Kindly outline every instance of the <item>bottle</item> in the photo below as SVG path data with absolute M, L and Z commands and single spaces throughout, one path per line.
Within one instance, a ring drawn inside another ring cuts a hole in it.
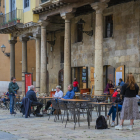
M 39 93 L 37 91 L 37 99 L 39 97 Z
M 108 103 L 110 103 L 110 98 L 108 96 Z

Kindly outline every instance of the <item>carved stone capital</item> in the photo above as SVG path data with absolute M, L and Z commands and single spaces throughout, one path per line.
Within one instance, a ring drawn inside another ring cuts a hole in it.
M 74 16 L 74 14 L 72 13 L 61 13 L 61 17 L 65 20 L 69 20 L 73 18 Z
M 36 38 L 41 38 L 41 34 L 38 34 L 34 33 L 33 36 L 36 40 Z
M 111 1 L 109 0 L 101 0 L 101 2 L 92 3 L 91 6 L 96 12 L 97 13 L 102 13 L 104 9 L 106 9 L 108 6 L 107 2 Z
M 38 23 L 40 26 L 45 28 L 47 28 L 45 27 L 49 25 L 49 21 L 39 20 Z
M 21 36 L 20 39 L 21 42 L 26 42 L 30 40 L 28 39 L 30 38 Z
M 17 40 L 9 40 L 9 44 L 16 44 L 17 42 Z

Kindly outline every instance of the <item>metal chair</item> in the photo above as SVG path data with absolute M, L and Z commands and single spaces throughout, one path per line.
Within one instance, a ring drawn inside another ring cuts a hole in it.
M 67 105 L 67 103 L 63 101 L 59 100 L 58 99 L 59 105 L 60 110 L 63 110 L 64 111 L 63 118 L 62 120 L 62 114 L 61 117 L 62 123 L 63 123 L 65 115 L 66 113 L 67 117 L 65 126 L 66 128 L 67 122 L 69 119 L 69 115 Z
M 53 109 L 57 110 L 56 111 L 55 118 L 54 117 L 54 121 L 55 123 L 57 119 L 57 115 L 59 120 L 59 111 L 60 107 L 59 109 L 59 104 L 57 100 L 51 100 Z M 48 121 L 50 118 L 50 113 L 49 116 Z

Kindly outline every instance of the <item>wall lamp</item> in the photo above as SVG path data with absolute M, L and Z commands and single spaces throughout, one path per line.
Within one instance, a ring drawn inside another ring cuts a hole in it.
M 4 56 L 10 57 L 10 53 L 5 53 L 6 47 L 4 44 L 1 46 L 1 51 L 6 55 Z
M 82 29 L 78 29 L 80 30 L 84 33 L 85 33 L 90 36 L 93 36 L 93 30 L 89 31 L 83 31 L 83 27 Z M 82 25 L 86 23 L 84 20 L 80 19 L 77 23 L 78 24 L 82 24 Z

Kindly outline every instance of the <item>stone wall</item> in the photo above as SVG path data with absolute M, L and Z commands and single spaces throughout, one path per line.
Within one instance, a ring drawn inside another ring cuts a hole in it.
M 47 67 L 49 74 L 49 91 L 53 90 L 51 89 L 56 89 L 56 85 L 57 86 L 59 82 L 58 81 L 58 74 L 61 69 L 63 69 L 63 64 L 60 63 L 60 48 L 62 44 L 61 43 L 61 37 L 65 36 L 64 35 L 64 32 L 63 31 L 61 32 L 56 32 L 56 40 L 55 44 L 52 49 L 52 52 L 51 50 L 51 46 L 48 42 L 47 45 L 47 49 L 48 57 L 49 59 Z M 48 40 L 50 41 L 52 37 L 53 40 L 53 34 L 51 37 L 50 33 L 47 37 L 47 41 Z
M 108 8 L 103 12 L 104 16 L 113 14 L 113 37 L 109 38 L 104 38 L 103 49 L 103 64 L 106 65 L 111 65 L 116 68 L 122 65 L 125 65 L 125 74 L 131 72 L 135 75 L 136 81 L 139 85 L 139 75 L 140 71 L 139 66 L 139 30 L 140 18 L 139 13 L 140 13 L 139 9 L 140 3 L 138 2 L 128 2 L 130 3 L 126 3 Z M 93 66 L 94 66 L 94 43 L 95 45 L 94 35 L 91 37 L 85 34 L 83 34 L 83 41 L 77 43 L 76 40 L 76 24 L 81 18 L 86 22 L 84 28 L 85 31 L 89 31 L 93 28 L 94 31 L 95 27 L 95 13 L 91 13 L 91 14 L 84 15 L 76 17 L 72 20 L 72 26 L 71 24 L 72 29 L 71 31 L 72 35 L 71 54 L 71 63 L 72 67 L 88 66 L 89 68 Z M 89 84 L 88 86 L 90 87 L 90 82 L 88 82 Z M 89 72 L 89 77 L 90 75 L 90 70 Z

